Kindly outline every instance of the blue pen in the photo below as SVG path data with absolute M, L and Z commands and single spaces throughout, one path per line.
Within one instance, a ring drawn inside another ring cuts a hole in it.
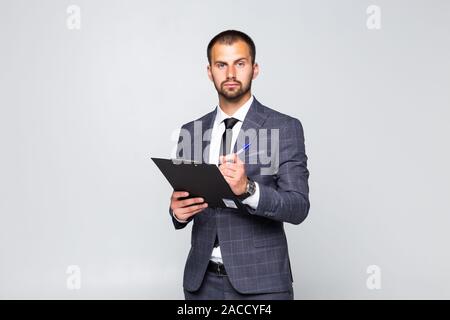
M 248 149 L 250 145 L 250 143 L 247 144 L 243 146 L 245 147 L 242 148 L 238 151 L 235 153 L 238 155 Z
M 238 155 L 242 153 L 243 152 L 248 149 L 251 144 L 249 143 L 245 145 L 244 144 L 244 148 L 243 146 L 238 152 L 237 150 L 236 155 Z M 228 162 L 232 162 L 232 160 L 230 159 L 225 160 Z

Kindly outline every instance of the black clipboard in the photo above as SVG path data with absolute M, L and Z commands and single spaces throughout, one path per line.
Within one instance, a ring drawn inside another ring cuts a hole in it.
M 189 192 L 189 196 L 185 198 L 202 197 L 208 203 L 208 207 L 213 208 L 225 208 L 236 209 L 240 211 L 247 212 L 245 206 L 234 194 L 226 181 L 223 177 L 217 166 L 213 164 L 199 163 L 191 160 L 177 159 L 165 159 L 151 158 L 171 185 L 175 191 L 185 191 Z

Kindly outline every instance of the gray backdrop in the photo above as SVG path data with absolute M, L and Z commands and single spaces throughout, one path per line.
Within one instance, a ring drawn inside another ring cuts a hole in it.
M 450 103 L 450 1 L 417 1 L 258 1 L 134 1 L 30 1 L 0 1 L 0 298 L 74 299 L 93 298 L 182 299 L 182 274 L 190 243 L 190 228 L 175 232 L 167 212 L 171 187 L 148 157 L 170 157 L 175 142 L 173 136 L 181 125 L 210 111 L 217 103 L 216 91 L 206 76 L 206 45 L 213 35 L 232 27 L 247 32 L 255 40 L 261 72 L 253 87 L 254 94 L 263 104 L 300 119 L 303 123 L 309 160 L 311 209 L 308 219 L 299 226 L 286 225 L 297 299 L 450 298 L 449 216 L 450 154 L 448 150 Z M 381 10 L 381 30 L 367 28 L 368 6 L 377 5 Z M 379 266 L 381 289 L 369 289 L 367 267 Z M 72 14 L 66 10 L 71 4 L 81 8 L 81 29 L 72 29 Z M 71 273 L 74 265 L 82 273 Z

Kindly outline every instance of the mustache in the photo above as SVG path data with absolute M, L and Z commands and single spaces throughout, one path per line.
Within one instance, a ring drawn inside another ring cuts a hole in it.
M 222 81 L 221 86 L 222 86 L 228 83 L 236 83 L 240 85 L 242 85 L 242 84 L 240 81 L 236 80 L 227 80 L 223 82 Z

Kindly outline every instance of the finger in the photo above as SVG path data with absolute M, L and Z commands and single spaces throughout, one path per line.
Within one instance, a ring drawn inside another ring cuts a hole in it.
M 185 207 L 198 203 L 203 203 L 204 201 L 204 199 L 202 198 L 189 198 L 191 199 L 187 199 L 178 201 L 178 207 Z
M 224 157 L 227 157 L 223 160 L 225 160 L 225 162 L 233 163 L 235 162 L 235 158 L 236 154 L 234 152 L 233 154 L 229 154 Z
M 236 156 L 235 163 L 239 165 L 245 164 L 244 163 L 239 156 L 238 157 L 236 153 Z
M 223 176 L 226 177 L 233 178 L 234 174 L 235 175 L 233 171 L 229 170 L 226 168 L 224 168 L 223 171 Z
M 174 191 L 172 195 L 172 199 L 177 199 L 183 197 L 185 197 L 189 195 L 189 193 L 185 191 Z
M 183 215 L 185 214 L 189 214 L 197 210 L 201 209 L 201 210 L 205 209 L 208 205 L 207 203 L 202 203 L 204 204 L 200 204 L 187 207 L 178 208 L 177 210 L 177 214 Z
M 237 157 L 237 162 L 233 163 L 227 163 L 227 167 L 232 168 L 234 170 L 240 170 L 244 169 L 245 171 L 244 163 L 239 159 L 241 158 Z
M 227 169 L 226 167 L 222 166 L 220 169 L 220 171 L 225 178 L 225 176 L 232 177 L 235 175 L 235 172 L 232 171 Z
M 238 166 L 234 163 L 228 163 L 230 162 L 226 163 L 225 162 L 224 167 L 232 171 L 234 171 L 238 170 Z
M 201 209 L 196 210 L 188 214 L 186 214 L 185 219 L 187 219 L 196 214 L 205 210 L 205 208 L 201 208 Z
M 231 163 L 235 163 L 236 161 L 236 157 L 237 157 L 236 153 L 234 153 L 226 155 L 225 163 L 226 162 Z

